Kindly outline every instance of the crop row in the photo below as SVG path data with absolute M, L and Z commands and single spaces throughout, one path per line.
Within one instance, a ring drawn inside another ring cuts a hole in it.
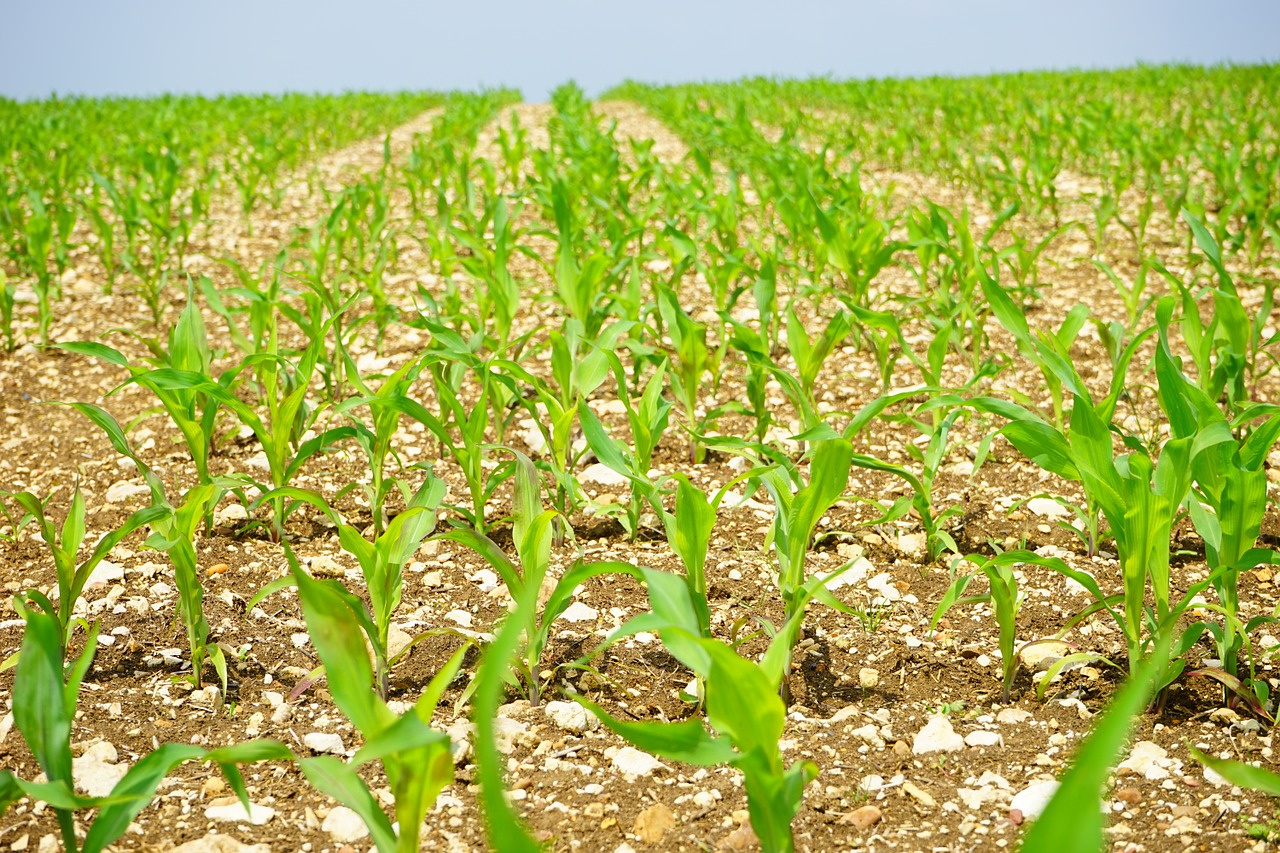
M 824 82 L 625 90 L 683 133 L 692 153 L 675 164 L 600 122 L 576 86 L 556 90 L 545 149 L 516 123 L 500 125 L 489 157 L 475 145 L 506 95 L 453 96 L 413 148 L 334 192 L 316 188 L 319 215 L 258 266 L 230 260 L 207 275 L 184 260 L 202 217 L 231 162 L 259 151 L 265 188 L 278 187 L 297 157 L 224 130 L 291 102 L 232 102 L 221 135 L 166 136 L 175 101 L 114 117 L 139 123 L 138 175 L 158 149 L 178 162 L 164 185 L 140 180 L 136 196 L 160 213 L 138 215 L 93 164 L 108 154 L 68 136 L 66 160 L 19 158 L 8 210 L 4 329 L 12 349 L 23 334 L 46 341 L 60 296 L 55 285 L 79 238 L 94 247 L 109 289 L 118 263 L 153 318 L 121 343 L 55 340 L 52 347 L 102 361 L 153 398 L 192 462 L 181 477 L 160 477 L 117 417 L 95 402 L 71 401 L 145 481 L 151 500 L 82 556 L 87 508 L 78 488 L 55 525 L 49 497 L 17 486 L 5 494 L 6 536 L 38 535 L 54 563 L 57 595 L 32 589 L 15 602 L 28 630 L 15 660 L 14 719 L 48 781 L 0 775 L 0 801 L 41 798 L 57 812 L 67 849 L 99 850 L 116 839 L 178 762 L 216 761 L 242 796 L 238 763 L 297 759 L 312 785 L 360 813 L 380 850 L 417 850 L 419 826 L 452 772 L 448 736 L 429 725 L 448 684 L 467 675 L 486 818 L 496 848 L 534 849 L 503 792 L 492 718 L 505 688 L 539 702 L 549 685 L 540 664 L 553 623 L 587 579 L 622 574 L 645 583 L 651 606 L 606 641 L 648 630 L 696 677 L 698 717 L 680 724 L 622 721 L 575 694 L 621 737 L 672 760 L 741 769 L 754 829 L 767 850 L 791 850 L 790 825 L 816 767 L 784 764 L 780 751 L 793 653 L 812 603 L 852 613 L 832 589 L 843 570 L 815 575 L 808 560 L 825 516 L 842 500 L 864 504 L 863 525 L 917 524 L 929 565 L 951 574 L 933 622 L 954 606 L 988 600 L 998 624 L 1004 697 L 1010 697 L 1018 665 L 1018 566 L 1036 564 L 1079 583 L 1093 598 L 1061 630 L 1102 617 L 1123 637 L 1131 678 L 1031 843 L 1045 844 L 1060 814 L 1086 813 L 1132 716 L 1185 671 L 1199 645 L 1211 644 L 1224 696 L 1270 721 L 1275 706 L 1253 634 L 1273 617 L 1240 612 L 1239 573 L 1280 558 L 1258 543 L 1270 503 L 1265 464 L 1280 433 L 1271 311 L 1277 250 L 1273 105 L 1258 95 L 1275 71 L 1144 69 L 1123 74 L 847 85 Z M 170 556 L 195 687 L 211 668 L 225 692 L 227 663 L 204 618 L 197 550 L 227 501 L 278 542 L 291 568 L 253 600 L 295 591 L 335 702 L 366 739 L 352 760 L 295 756 L 279 743 L 254 741 L 214 751 L 168 744 L 134 766 L 110 798 L 83 798 L 72 789 L 69 742 L 79 684 L 92 663 L 97 632 L 75 609 L 93 568 L 130 533 L 148 527 L 147 546 Z M 459 651 L 404 716 L 386 704 L 390 673 L 407 652 L 389 642 L 407 561 L 431 535 L 470 547 L 502 577 L 513 606 L 468 674 Z M 980 469 L 993 447 L 1007 445 L 1054 478 L 1085 554 L 1113 548 L 1118 574 L 1104 578 L 1021 548 L 960 547 L 959 508 L 934 492 L 944 462 L 959 450 Z M 782 619 L 759 619 L 769 649 L 759 661 L 738 653 L 743 638 L 714 635 L 707 598 L 706 554 L 721 506 L 757 495 L 774 505 L 767 542 Z M 550 566 L 584 512 L 615 517 L 627 537 L 661 536 L 685 572 L 580 560 L 558 577 Z M 1075 233 L 1088 236 L 1078 263 L 1099 269 L 1125 311 L 1120 320 L 1074 305 L 1048 330 L 1035 317 Z M 941 176 L 992 205 L 987 215 L 928 201 L 910 205 L 864 178 L 858 160 L 880 160 Z M 361 569 L 363 585 L 312 578 L 292 555 L 294 513 L 323 518 Z M 327 495 L 297 483 L 336 448 L 359 454 L 369 476 Z M 832 364 L 851 352 L 871 359 L 876 399 L 845 410 Z M 1186 518 L 1204 545 L 1204 579 L 1185 584 L 1170 565 L 1172 532 Z M 1069 200 L 1092 206 L 1094 221 L 1071 220 L 1056 187 L 1065 167 L 1090 175 L 1104 189 Z M 580 475 L 591 457 L 626 480 L 624 499 L 592 501 Z M 360 355 L 411 333 L 419 345 L 391 371 L 362 369 Z M 253 436 L 267 474 L 228 465 L 227 435 Z M 395 796 L 395 828 L 356 770 L 378 762 Z M 697 475 L 709 451 L 739 459 L 734 479 L 704 490 Z M 407 424 L 429 435 L 436 457 L 409 462 L 395 448 Z M 896 500 L 849 490 L 855 467 L 900 484 Z M 1110 375 L 1083 377 L 1075 362 L 1086 345 L 1101 347 Z M 877 455 L 872 435 L 905 432 L 906 459 Z M 1032 371 L 1044 391 L 1035 398 L 1009 390 L 1006 373 Z M 19 283 L 36 294 L 35 319 L 13 313 Z M 657 471 L 655 453 L 678 446 L 685 471 Z M 42 109 L 55 129 L 65 103 L 22 108 L 27 128 Z M 96 209 L 108 227 L 89 240 L 75 222 Z M 406 295 L 403 272 L 424 261 L 431 271 Z M 1146 225 L 1158 210 L 1171 239 L 1151 240 Z M 82 843 L 72 815 L 99 809 Z M 588 403 L 614 396 L 621 408 L 604 419 Z M 907 117 L 927 106 L 943 126 L 912 124 Z M 186 283 L 186 298 L 170 306 L 169 279 Z M 490 535 L 510 524 L 513 548 L 501 549 Z M 128 222 L 156 240 L 142 253 Z M 1124 415 L 1148 387 L 1152 407 Z M 307 140 L 308 117 L 283 136 Z M 1132 186 L 1143 201 L 1136 213 L 1123 201 Z M 955 146 L 923 145 L 946 129 Z M 261 203 L 240 193 L 246 218 Z

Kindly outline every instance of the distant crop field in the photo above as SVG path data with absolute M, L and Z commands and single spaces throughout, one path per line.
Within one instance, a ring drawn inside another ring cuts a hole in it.
M 628 82 L 592 102 L 572 83 L 535 105 L 511 91 L 0 102 L 0 585 L 0 842 L 15 850 L 287 851 L 602 850 L 1262 850 L 1280 836 L 1273 749 L 1280 552 L 1280 348 L 1274 294 L 1280 275 L 1280 69 L 1153 66 L 1116 71 L 848 82 L 768 80 L 660 87 Z

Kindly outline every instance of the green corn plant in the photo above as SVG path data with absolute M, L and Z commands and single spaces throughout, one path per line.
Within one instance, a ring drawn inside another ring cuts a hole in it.
M 0 332 L 5 336 L 5 352 L 13 352 L 16 346 L 13 324 L 14 316 L 13 312 L 15 301 L 15 285 L 10 282 L 4 271 L 0 269 Z
M 707 722 L 716 734 L 708 732 L 702 721 L 694 719 L 676 723 L 619 720 L 582 696 L 571 697 L 594 713 L 612 731 L 642 749 L 668 759 L 701 766 L 733 765 L 744 773 L 751 824 L 765 851 L 784 853 L 795 849 L 790 825 L 802 802 L 804 788 L 817 774 L 817 766 L 807 761 L 785 767 L 778 745 L 784 733 L 786 706 L 779 694 L 803 612 L 803 604 L 771 642 L 761 662 L 747 660 L 720 641 L 701 636 L 698 631 L 698 610 L 695 596 L 681 578 L 643 567 L 640 571 L 649 589 L 650 612 L 634 618 L 623 630 L 657 630 L 666 649 L 699 677 L 703 685 Z M 809 580 L 797 591 L 799 600 L 812 597 L 831 576 Z
M 659 292 L 658 305 L 666 331 L 672 342 L 673 351 L 670 360 L 673 391 L 683 410 L 686 427 L 690 434 L 689 461 L 696 463 L 700 461 L 703 451 L 697 436 L 706 431 L 707 415 L 698 416 L 699 396 L 709 371 L 714 377 L 718 360 L 708 347 L 706 326 L 694 320 L 680 305 L 675 290 L 666 289 Z
M 639 398 L 634 400 L 625 392 L 626 384 L 622 366 L 614 354 L 610 358 L 620 391 L 620 398 L 626 408 L 632 441 L 626 442 L 611 436 L 589 406 L 579 406 L 578 415 L 587 444 L 600 462 L 630 481 L 630 492 L 624 514 L 620 518 L 630 539 L 634 541 L 640 533 L 640 518 L 646 506 L 658 506 L 661 484 L 650 478 L 653 454 L 667 427 L 672 404 L 661 396 L 667 362 L 661 362 L 647 381 Z
M 785 623 L 800 619 L 809 601 L 806 585 L 805 557 L 811 545 L 813 534 L 821 518 L 844 493 L 853 461 L 852 447 L 848 441 L 839 438 L 815 442 L 810 455 L 809 480 L 806 484 L 798 471 L 785 471 L 776 465 L 759 476 L 774 501 L 776 512 L 770 535 L 778 564 L 777 583 L 783 602 Z M 825 603 L 840 605 L 824 586 L 819 589 L 819 599 Z M 791 648 L 787 647 L 784 673 L 789 671 Z
M 1156 639 L 1151 655 L 1134 668 L 1124 686 L 1094 723 L 1090 734 L 1077 750 L 1073 762 L 1047 806 L 1025 835 L 1020 849 L 1025 853 L 1095 853 L 1106 848 L 1103 826 L 1103 791 L 1117 758 L 1121 754 L 1134 723 L 1159 688 L 1162 674 L 1168 666 L 1171 642 L 1167 630 Z
M 397 482 L 396 478 L 388 476 L 386 471 L 388 456 L 395 455 L 391 447 L 391 440 L 399 426 L 404 406 L 395 404 L 403 399 L 423 368 L 422 360 L 415 357 L 382 379 L 375 393 L 370 389 L 354 364 L 348 364 L 347 377 L 362 396 L 344 401 L 337 406 L 337 411 L 346 414 L 351 420 L 355 431 L 354 440 L 364 453 L 369 464 L 370 482 L 360 484 L 369 502 L 375 536 L 380 535 L 386 527 L 385 504 Z M 370 418 L 367 424 L 351 414 L 351 410 L 363 406 L 369 407 Z
M 851 457 L 852 466 L 881 471 L 901 478 L 911 489 L 911 496 L 900 498 L 877 524 L 903 517 L 913 509 L 919 517 L 926 541 L 926 551 L 930 561 L 937 560 L 944 550 L 957 553 L 959 548 L 944 525 L 963 511 L 957 505 L 938 512 L 934 504 L 933 484 L 945 456 L 950 432 L 962 412 L 957 409 L 946 414 L 936 428 L 927 433 L 928 441 L 922 452 L 913 444 L 906 445 L 909 451 L 918 456 L 922 469 L 919 476 L 904 466 L 886 462 L 867 454 L 854 453 Z M 853 433 L 847 428 L 846 436 L 851 438 Z
M 57 345 L 66 351 L 97 358 L 127 370 L 131 378 L 110 393 L 114 393 L 129 383 L 136 383 L 153 392 L 182 436 L 196 470 L 198 481 L 203 484 L 211 482 L 209 460 L 213 447 L 219 402 L 217 398 L 194 388 L 157 381 L 155 366 L 160 366 L 211 382 L 211 354 L 206 331 L 199 309 L 193 297 L 189 297 L 188 302 L 177 322 L 169 331 L 167 352 L 154 345 L 155 364 L 149 366 L 133 363 L 118 350 L 98 342 L 68 342 Z
M 21 779 L 8 770 L 0 771 L 0 817 L 10 804 L 25 796 L 49 805 L 55 814 L 66 853 L 98 853 L 107 849 L 125 833 L 133 819 L 151 802 L 160 783 L 177 766 L 191 760 L 216 764 L 247 810 L 249 797 L 238 764 L 292 758 L 292 752 L 274 741 L 254 740 L 212 750 L 180 743 L 166 743 L 134 763 L 106 797 L 86 797 L 75 793 L 72 772 L 71 734 L 77 711 L 79 688 L 92 663 L 97 641 L 97 630 L 90 631 L 83 652 L 65 669 L 62 627 L 55 615 L 46 611 L 42 601 L 18 598 L 13 602 L 26 623 L 13 690 L 15 724 L 44 773 L 45 781 L 38 782 Z M 77 834 L 75 813 L 98 809 L 82 840 Z
M 164 510 L 166 514 L 150 522 L 153 533 L 146 541 L 147 547 L 166 552 L 174 566 L 178 600 L 177 618 L 186 631 L 192 662 L 192 681 L 197 688 L 201 687 L 203 666 L 206 659 L 213 665 L 225 694 L 228 680 L 225 659 L 220 646 L 208 642 L 210 631 L 203 609 L 203 585 L 199 576 L 198 561 L 194 544 L 197 528 L 202 520 L 209 519 L 225 491 L 239 484 L 217 477 L 211 482 L 198 484 L 185 492 L 175 508 L 168 498 L 163 482 L 135 452 L 119 422 L 102 408 L 87 403 L 70 403 L 70 407 L 81 413 L 104 432 L 115 450 L 133 463 L 151 491 L 152 507 Z
M 1147 276 L 1152 267 L 1149 259 L 1140 264 L 1132 282 L 1126 283 L 1107 262 L 1096 259 L 1092 259 L 1094 266 L 1104 273 L 1124 302 L 1127 318 L 1126 330 L 1129 335 L 1136 335 L 1139 330 L 1139 323 L 1142 316 L 1155 301 L 1155 297 L 1147 294 Z
M 797 377 L 810 406 L 816 405 L 814 398 L 814 388 L 819 372 L 836 347 L 840 345 L 852 330 L 852 319 L 850 313 L 842 310 L 833 315 L 820 335 L 811 341 L 793 302 L 786 311 L 787 348 L 796 365 Z
M 51 298 L 57 298 L 57 285 L 50 266 L 53 238 L 53 225 L 43 201 L 35 190 L 30 190 L 26 195 L 31 212 L 25 223 L 26 254 L 34 275 L 33 286 L 37 300 L 39 342 L 43 346 L 49 345 L 49 329 L 52 319 Z
M 1041 565 L 1061 572 L 1067 567 L 1060 559 L 1041 557 L 1030 551 L 1019 550 L 1003 552 L 991 557 L 975 554 L 958 557 L 952 566 L 952 571 L 963 562 L 974 566 L 974 570 L 956 576 L 939 602 L 930 623 L 930 629 L 934 630 L 947 611 L 954 606 L 978 603 L 990 603 L 998 626 L 998 646 L 1001 656 L 1002 678 L 1002 702 L 1009 702 L 1018 664 L 1018 656 L 1016 648 L 1016 618 L 1023 599 L 1012 569 L 1017 565 L 1028 564 Z M 969 584 L 979 574 L 985 575 L 989 584 L 989 592 L 963 595 Z
M 334 580 L 330 586 L 355 609 L 363 608 L 368 617 L 359 619 L 373 651 L 375 686 L 379 696 L 386 698 L 390 685 L 390 672 L 394 665 L 411 650 L 413 642 L 393 655 L 389 645 L 391 622 L 402 600 L 404 566 L 436 527 L 436 512 L 447 488 L 442 480 L 429 475 L 422 485 L 409 497 L 408 504 L 370 543 L 356 527 L 346 523 L 321 495 L 313 491 L 291 487 L 284 487 L 264 494 L 258 501 L 267 502 L 279 498 L 310 505 L 323 514 L 336 526 L 341 548 L 356 558 L 366 585 L 369 605 L 354 606 L 360 600 Z M 281 578 L 260 590 L 251 600 L 254 604 L 280 589 L 297 585 L 296 572 Z
M 492 327 L 491 335 L 498 349 L 505 347 L 510 339 L 512 324 L 519 312 L 521 283 L 511 274 L 510 263 L 514 251 L 533 256 L 531 250 L 519 244 L 520 233 L 512 226 L 512 214 L 503 195 L 496 195 L 487 200 L 484 214 L 474 227 L 463 229 L 451 226 L 449 232 L 454 241 L 469 250 L 460 260 L 461 265 L 473 277 L 477 318 L 482 328 Z M 518 217 L 521 209 L 517 207 L 514 214 Z M 492 232 L 492 238 L 480 238 Z
M 263 491 L 276 490 L 276 495 L 271 502 L 273 539 L 280 541 L 289 509 L 284 492 L 277 491 L 289 483 L 307 461 L 333 444 L 356 434 L 354 427 L 331 427 L 306 440 L 300 438 L 318 419 L 320 412 L 310 410 L 306 398 L 325 339 L 322 335 L 312 339 L 295 364 L 274 349 L 248 357 L 240 366 L 215 382 L 200 373 L 177 368 L 163 368 L 150 371 L 144 380 L 147 387 L 169 392 L 188 392 L 205 397 L 233 413 L 242 424 L 250 428 L 262 447 L 268 463 L 270 483 Z M 266 408 L 266 419 L 232 393 L 238 373 L 247 369 L 254 371 Z
M 364 737 L 364 744 L 348 763 L 329 755 L 305 758 L 298 762 L 311 785 L 356 812 L 364 820 L 379 853 L 407 853 L 419 850 L 420 825 L 441 790 L 453 781 L 453 762 L 448 734 L 430 728 L 431 717 L 445 689 L 458 673 L 466 647 L 458 651 L 430 682 L 414 706 L 402 716 L 395 715 L 380 695 L 380 676 L 371 662 L 364 642 L 376 632 L 367 606 L 334 581 L 317 581 L 304 572 L 286 543 L 292 581 L 296 584 L 311 641 L 330 677 L 327 682 L 335 704 Z M 398 832 L 357 770 L 374 761 L 380 762 L 393 796 Z
M 1229 679 L 1236 679 L 1240 653 L 1247 644 L 1250 632 L 1273 618 L 1261 615 L 1244 623 L 1239 616 L 1238 574 L 1262 563 L 1280 563 L 1280 553 L 1256 546 L 1267 505 L 1266 457 L 1280 436 L 1280 407 L 1258 405 L 1248 408 L 1235 419 L 1233 434 L 1245 431 L 1244 436 L 1210 446 L 1193 461 L 1193 490 L 1187 502 L 1192 521 L 1205 543 L 1206 563 L 1213 577 L 1223 623 L 1207 626 L 1217 648 L 1221 669 Z M 1161 402 L 1175 438 L 1192 438 L 1211 425 L 1227 426 L 1227 420 L 1215 402 L 1181 373 L 1181 362 L 1170 351 L 1167 335 L 1173 299 L 1162 300 L 1157 312 L 1161 337 L 1155 365 L 1160 378 Z M 1251 670 L 1249 684 L 1264 707 L 1270 694 L 1266 681 L 1254 678 Z M 1263 422 L 1247 427 L 1265 416 Z
M 636 569 L 628 563 L 610 562 L 577 563 L 554 583 L 540 613 L 535 606 L 521 609 L 520 604 L 528 595 L 537 596 L 548 576 L 552 541 L 552 522 L 556 514 L 554 510 L 543 510 L 541 481 L 531 459 L 513 450 L 516 462 L 513 534 L 518 562 L 512 561 L 492 539 L 474 530 L 459 528 L 439 534 L 438 538 L 459 543 L 474 551 L 497 571 L 518 607 L 509 620 L 519 614 L 522 636 L 517 647 L 501 659 L 513 660 L 512 665 L 531 703 L 537 706 L 543 691 L 539 662 L 554 622 L 572 602 L 576 588 L 591 578 L 604 574 L 620 572 L 635 575 Z
M 59 648 L 66 652 L 76 622 L 73 618 L 74 606 L 91 574 L 112 549 L 134 531 L 165 518 L 166 510 L 154 506 L 132 513 L 122 525 L 104 535 L 85 559 L 77 562 L 86 534 L 86 506 L 78 484 L 73 493 L 71 504 L 61 527 L 56 527 L 46 514 L 47 498 L 43 501 L 31 492 L 25 491 L 13 495 L 12 499 L 30 515 L 54 562 L 58 598 L 56 607 L 42 592 L 30 591 L 27 597 L 57 621 Z

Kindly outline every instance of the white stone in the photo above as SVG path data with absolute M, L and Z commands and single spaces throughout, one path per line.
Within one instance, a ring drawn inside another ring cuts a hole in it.
M 899 551 L 908 556 L 917 556 L 923 554 L 925 546 L 925 536 L 920 533 L 901 534 L 897 539 L 897 547 Z
M 1054 780 L 1033 783 L 1016 794 L 1010 803 L 1010 810 L 1020 811 L 1024 819 L 1034 819 L 1042 813 L 1059 786 L 1059 782 Z
M 497 588 L 499 581 L 498 575 L 489 569 L 481 569 L 468 577 L 468 580 L 476 584 L 481 592 L 489 592 Z
M 609 487 L 619 487 L 627 485 L 630 481 L 624 476 L 614 471 L 602 463 L 596 463 L 583 470 L 579 475 L 579 481 L 593 483 L 597 485 Z
M 245 844 L 230 836 L 215 833 L 211 833 L 200 838 L 189 841 L 172 849 L 169 853 L 271 853 L 271 847 L 265 843 L 251 845 Z
M 1133 747 L 1128 757 L 1118 765 L 1118 769 L 1129 770 L 1150 780 L 1159 780 L 1169 777 L 1171 770 L 1178 770 L 1182 767 L 1180 760 L 1169 758 L 1167 750 L 1152 741 L 1139 741 Z
M 559 618 L 569 622 L 594 622 L 598 617 L 598 611 L 584 603 L 575 601 L 561 614 Z
M 125 503 L 131 499 L 151 495 L 148 485 L 126 481 L 118 481 L 108 488 L 105 495 L 105 499 L 108 503 L 117 504 Z
M 1050 640 L 1027 645 L 1019 653 L 1019 657 L 1024 665 L 1035 671 L 1047 671 L 1052 665 L 1071 653 L 1071 647 L 1065 642 Z
M 574 702 L 554 701 L 549 703 L 543 708 L 546 715 L 558 728 L 577 733 L 597 729 L 600 724 L 598 718 L 582 706 Z
M 874 567 L 872 563 L 864 557 L 859 557 L 853 560 L 849 568 L 833 578 L 823 582 L 827 589 L 832 590 L 859 584 L 865 580 L 867 576 Z
M 978 789 L 958 788 L 957 795 L 969 810 L 976 812 L 983 810 L 985 806 L 991 803 L 1007 800 L 1009 796 L 1008 792 L 993 786 L 986 786 Z
M 942 715 L 934 715 L 929 721 L 914 737 L 912 747 L 912 753 L 918 755 L 939 752 L 946 752 L 962 750 L 965 745 L 964 739 L 956 732 L 947 718 Z
M 230 804 L 210 806 L 205 809 L 205 817 L 210 820 L 230 822 L 246 823 L 257 826 L 266 824 L 274 817 L 275 811 L 269 807 L 254 803 L 250 803 L 250 808 L 246 811 L 242 803 L 237 801 Z
M 1056 501 L 1049 498 L 1034 498 L 1026 502 L 1025 507 L 1038 516 L 1049 518 L 1063 518 L 1069 515 L 1069 511 Z
M 1019 708 L 1004 708 L 996 714 L 996 721 L 1002 724 L 1006 724 L 1015 725 L 1026 721 L 1032 718 L 1032 713 L 1026 710 Z
M 319 753 L 345 754 L 345 747 L 341 736 L 335 733 L 311 732 L 304 736 L 303 741 L 306 746 L 314 752 Z
M 997 732 L 985 731 L 974 731 L 965 736 L 964 741 L 968 746 L 974 747 L 1003 746 L 1003 738 L 1001 734 Z
M 248 519 L 248 514 L 246 508 L 238 503 L 232 503 L 215 510 L 214 517 L 215 525 L 220 526 L 228 526 L 233 523 L 239 521 L 244 521 Z
M 270 471 L 270 463 L 264 450 L 259 452 L 248 458 L 244 463 L 247 467 L 265 471 Z
M 124 571 L 122 566 L 104 559 L 94 568 L 86 582 L 85 588 L 91 588 L 121 580 L 124 576 Z
M 870 579 L 866 585 L 873 591 L 878 593 L 886 602 L 894 602 L 901 599 L 901 591 L 892 584 L 892 577 L 888 572 L 883 572 Z
M 116 785 L 130 769 L 127 763 L 118 763 L 118 755 L 114 745 L 104 741 L 93 745 L 86 750 L 82 756 L 73 759 L 72 764 L 73 776 L 76 788 L 91 797 L 104 797 L 109 795 Z
M 869 744 L 877 749 L 884 749 L 885 743 L 879 732 L 878 727 L 873 724 L 868 724 L 850 732 L 850 736 L 860 739 Z
M 637 749 L 629 746 L 621 748 L 613 757 L 612 764 L 616 769 L 628 775 L 641 776 L 647 776 L 657 769 L 665 769 L 664 765 L 653 756 Z
M 367 837 L 369 833 L 368 827 L 356 812 L 344 806 L 337 806 L 332 808 L 325 818 L 321 827 L 323 831 L 332 836 L 338 843 L 351 843 Z
M 473 618 L 472 614 L 464 610 L 458 609 L 454 609 L 445 614 L 445 618 L 453 621 L 464 628 L 470 628 L 473 622 Z

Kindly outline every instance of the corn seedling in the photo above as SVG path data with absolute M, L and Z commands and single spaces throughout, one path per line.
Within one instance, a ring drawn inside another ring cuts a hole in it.
M 0 816 L 10 804 L 25 796 L 52 807 L 58 823 L 64 850 L 68 853 L 97 853 L 111 846 L 128 828 L 132 820 L 151 802 L 160 783 L 177 766 L 188 761 L 215 762 L 247 811 L 247 792 L 237 764 L 291 758 L 289 750 L 274 741 L 250 741 L 208 751 L 200 747 L 177 743 L 164 744 L 134 763 L 106 797 L 87 797 L 76 793 L 72 773 L 71 738 L 81 682 L 91 666 L 97 643 L 97 630 L 89 631 L 84 651 L 64 669 L 63 628 L 55 614 L 47 612 L 43 601 L 15 598 L 15 606 L 27 623 L 13 686 L 14 722 L 46 776 L 40 783 L 21 779 L 7 770 L 0 772 Z M 82 841 L 77 835 L 75 813 L 98 809 Z
M 329 675 L 328 684 L 335 703 L 366 740 L 349 763 L 328 755 L 301 759 L 301 768 L 312 786 L 356 812 L 364 821 L 379 853 L 407 853 L 419 850 L 420 824 L 441 790 L 453 780 L 453 763 L 449 735 L 429 727 L 433 712 L 447 686 L 457 675 L 465 648 L 456 653 L 432 679 L 413 708 L 398 717 L 382 698 L 384 676 L 370 661 L 365 641 L 378 635 L 370 613 L 362 601 L 333 581 L 314 581 L 301 567 L 288 549 L 292 581 L 296 584 L 310 638 Z M 380 761 L 393 797 L 398 832 L 356 769 L 373 761 Z

